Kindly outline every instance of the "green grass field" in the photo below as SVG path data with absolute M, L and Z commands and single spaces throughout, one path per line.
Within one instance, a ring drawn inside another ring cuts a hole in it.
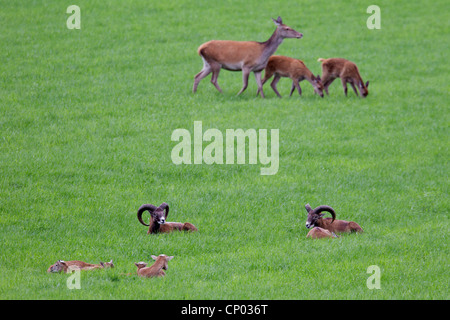
M 0 1 L 0 275 L 0 299 L 449 299 L 449 179 L 449 18 L 447 1 L 360 1 L 349 3 L 345 1 L 149 1 Z M 349 96 L 345 98 L 339 79 L 330 86 L 330 96 L 318 97 L 308 82 L 302 82 L 303 96 L 288 97 L 291 81 L 283 78 L 277 88 L 284 97 L 280 100 L 266 83 L 266 99 L 255 98 L 257 86 L 251 74 L 248 89 L 241 96 L 235 96 L 242 86 L 241 72 L 221 71 L 218 82 L 224 91 L 221 95 L 206 78 L 192 95 L 193 76 L 201 70 L 202 62 L 196 51 L 199 45 L 211 39 L 266 41 L 275 29 L 271 19 L 279 16 L 290 26 L 305 35 L 301 40 L 285 39 L 276 54 L 300 58 L 316 74 L 321 73 L 317 58 L 344 57 L 357 63 L 364 81 L 370 80 L 369 95 L 366 99 L 356 97 L 349 86 Z M 173 165 L 171 133 L 179 127 L 193 132 L 194 121 L 202 121 L 203 129 L 216 128 L 225 133 L 226 129 L 279 129 L 279 171 L 273 176 L 260 175 L 261 165 Z M 321 240 L 307 240 L 305 204 L 333 206 L 339 219 L 358 221 L 366 233 Z M 135 216 L 142 203 L 162 204 L 170 204 L 169 221 L 187 221 L 196 225 L 200 232 L 148 235 Z M 115 260 L 115 269 L 81 272 L 81 290 L 67 289 L 68 274 L 47 274 L 46 269 L 58 259 L 92 262 Z M 146 279 L 121 274 L 135 272 L 134 262 L 151 260 L 150 255 L 174 255 L 164 278 Z M 381 30 L 368 30 L 366 7 L 376 3 L 381 9 Z M 75 4 L 81 8 L 81 30 L 69 30 L 66 25 L 68 5 Z M 380 289 L 369 289 L 366 284 L 371 264 L 381 268 Z

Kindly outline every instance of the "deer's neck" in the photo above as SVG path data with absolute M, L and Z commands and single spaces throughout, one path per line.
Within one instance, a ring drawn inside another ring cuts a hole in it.
M 279 46 L 283 42 L 283 38 L 279 35 L 278 28 L 277 28 L 272 35 L 268 40 L 262 43 L 263 47 L 263 51 L 262 56 L 263 60 L 268 60 L 270 56 L 272 56 L 276 51 Z

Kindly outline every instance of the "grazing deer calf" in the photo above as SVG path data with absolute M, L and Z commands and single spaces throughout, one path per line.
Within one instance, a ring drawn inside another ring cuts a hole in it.
M 151 204 L 145 204 L 141 206 L 138 210 L 137 216 L 140 223 L 144 225 L 149 227 L 147 234 L 164 233 L 169 233 L 173 231 L 197 231 L 197 229 L 194 225 L 190 223 L 170 222 L 166 222 L 167 217 L 169 212 L 169 206 L 167 203 L 163 203 L 158 207 Z M 146 224 L 142 219 L 142 213 L 148 210 L 151 216 L 150 223 Z
M 314 227 L 313 229 L 309 231 L 306 237 L 308 238 L 309 237 L 313 239 L 322 238 L 337 238 L 336 234 L 333 232 L 329 232 L 331 231 L 318 227 Z
M 316 208 L 312 209 L 310 205 L 306 203 L 305 207 L 308 213 L 306 224 L 307 228 L 315 227 L 319 227 L 327 230 L 331 232 L 341 233 L 348 232 L 363 232 L 363 229 L 356 223 L 352 221 L 339 220 L 335 220 L 336 216 L 334 209 L 329 206 L 323 205 Z M 332 218 L 323 218 L 324 214 L 320 213 L 324 211 L 331 213 Z
M 158 256 L 159 257 L 152 255 L 151 257 L 155 260 L 156 260 L 154 264 L 152 266 L 148 267 L 147 268 L 147 263 L 143 262 L 140 262 L 134 264 L 138 267 L 137 272 L 138 276 L 147 277 L 154 277 L 165 276 L 165 274 L 164 270 L 168 270 L 168 261 L 169 261 L 175 257 L 173 256 L 167 256 L 163 254 L 162 254 Z
M 200 81 L 212 72 L 211 82 L 220 93 L 222 91 L 217 82 L 220 70 L 224 69 L 232 71 L 238 71 L 242 70 L 243 78 L 243 86 L 238 95 L 242 93 L 248 86 L 248 78 L 250 73 L 254 72 L 258 88 L 262 98 L 264 98 L 261 79 L 261 72 L 265 67 L 270 56 L 274 53 L 285 38 L 302 38 L 302 34 L 283 24 L 280 16 L 276 20 L 272 19 L 277 27 L 271 37 L 266 42 L 244 41 L 212 40 L 201 45 L 198 49 L 198 53 L 201 57 L 203 61 L 203 69 L 195 76 L 193 88 L 195 94 Z
M 51 265 L 48 269 L 47 272 L 59 272 L 63 271 L 65 273 L 71 272 L 73 270 L 87 270 L 107 268 L 109 267 L 112 268 L 114 267 L 113 260 L 109 262 L 103 263 L 105 262 L 101 262 L 98 264 L 91 264 L 81 261 L 68 261 L 58 260 L 55 264 Z
M 339 58 L 335 58 L 325 59 L 319 58 L 318 61 L 322 63 L 322 82 L 325 90 L 328 96 L 328 87 L 336 78 L 340 78 L 343 86 L 345 95 L 347 96 L 347 83 L 350 83 L 356 95 L 358 96 L 357 86 L 362 97 L 367 97 L 368 93 L 369 80 L 364 84 L 359 72 L 358 67 L 352 62 L 345 59 Z
M 281 98 L 276 86 L 281 77 L 286 77 L 292 79 L 292 85 L 290 95 L 291 97 L 296 87 L 300 96 L 302 92 L 299 83 L 305 79 L 311 83 L 314 89 L 314 92 L 323 97 L 323 87 L 319 74 L 316 78 L 311 71 L 306 66 L 303 61 L 289 57 L 283 56 L 271 56 L 265 69 L 265 74 L 261 84 L 263 84 L 275 74 L 273 81 L 271 82 L 271 86 L 277 96 Z

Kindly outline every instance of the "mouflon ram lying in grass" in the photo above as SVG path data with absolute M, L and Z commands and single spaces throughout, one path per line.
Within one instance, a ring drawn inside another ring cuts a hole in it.
M 192 223 L 168 222 L 166 221 L 169 211 L 169 206 L 167 203 L 163 203 L 158 207 L 151 204 L 145 204 L 141 206 L 138 210 L 137 216 L 140 223 L 144 225 L 149 227 L 147 234 L 164 233 L 169 233 L 173 231 L 197 231 L 197 229 Z M 142 213 L 148 210 L 151 216 L 149 224 L 145 223 L 142 218 Z
M 358 232 L 363 232 L 363 229 L 356 223 L 352 221 L 336 220 L 336 214 L 333 208 L 329 206 L 323 205 L 319 206 L 314 209 L 312 209 L 310 205 L 306 203 L 305 207 L 308 213 L 307 218 L 306 224 L 306 228 L 319 227 L 335 233 Z M 332 218 L 322 218 L 325 214 L 324 211 L 329 212 L 332 216 Z

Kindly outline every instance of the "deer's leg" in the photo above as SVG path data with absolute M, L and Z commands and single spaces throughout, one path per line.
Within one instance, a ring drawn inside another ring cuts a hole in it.
M 262 86 L 264 85 L 266 81 L 270 79 L 273 75 L 273 71 L 272 73 L 271 71 L 266 69 L 265 72 L 264 78 L 262 80 Z M 258 95 L 260 91 L 259 87 L 256 94 L 257 95 Z
M 250 72 L 251 71 L 247 68 L 243 68 L 242 70 L 243 82 L 243 86 L 242 88 L 237 95 L 239 95 L 247 88 L 248 84 L 248 80 Z
M 265 73 L 264 77 L 262 81 L 262 85 L 264 85 L 266 81 L 270 79 L 273 75 L 273 72 L 269 71 L 271 70 L 266 70 Z
M 271 86 L 273 90 L 277 95 L 279 98 L 283 98 L 282 97 L 278 91 L 277 90 L 277 84 L 281 77 L 277 74 L 276 73 L 272 82 L 271 81 Z
M 257 71 L 259 72 L 254 72 L 256 81 L 258 87 L 258 91 L 261 95 L 262 98 L 265 98 L 263 91 L 263 84 L 261 80 L 261 75 L 262 71 Z
M 350 83 L 352 87 L 352 88 L 357 96 L 359 96 L 358 92 L 354 84 L 352 83 L 354 82 L 350 82 Z
M 293 79 L 292 84 L 290 92 L 290 95 L 289 96 L 291 97 L 295 89 L 295 86 L 294 81 Z
M 341 78 L 342 86 L 343 88 L 344 86 L 344 91 L 346 97 L 347 95 L 347 79 L 343 78 Z
M 204 62 L 204 66 L 202 70 L 196 75 L 194 79 L 193 92 L 194 94 L 197 90 L 197 88 L 200 81 L 212 72 L 212 70 L 209 64 L 205 61 Z
M 299 80 L 297 79 L 293 81 L 294 86 L 296 87 L 299 94 L 301 97 L 302 92 L 301 88 L 299 84 Z
M 211 64 L 212 74 L 213 72 L 211 79 L 211 83 L 215 86 L 218 91 L 222 93 L 223 92 L 219 86 L 217 81 L 221 67 L 221 65 L 217 63 L 211 63 L 210 66 Z
M 335 79 L 336 78 L 324 78 L 322 82 L 324 87 L 324 89 L 327 95 L 329 95 L 328 88 Z

